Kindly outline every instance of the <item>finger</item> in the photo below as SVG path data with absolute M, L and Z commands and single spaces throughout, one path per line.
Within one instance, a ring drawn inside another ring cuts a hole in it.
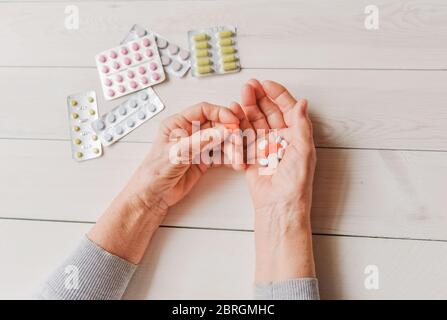
M 231 166 L 235 170 L 242 170 L 246 168 L 246 164 L 244 162 L 244 147 L 241 136 L 234 134 L 227 139 L 223 145 L 224 163 Z
M 254 88 L 257 101 L 259 107 L 265 116 L 268 123 L 271 128 L 282 128 L 286 127 L 285 120 L 284 122 L 283 114 L 279 108 L 266 94 L 261 84 L 257 79 L 252 79 L 247 82 Z
M 238 117 L 239 121 L 240 121 L 239 126 L 242 131 L 249 129 L 253 129 L 252 125 L 251 124 L 248 120 L 240 104 L 236 102 L 232 102 L 230 105 L 230 110 Z
M 285 115 L 286 123 L 287 121 L 288 126 L 305 126 L 310 127 L 311 132 L 312 130 L 312 125 L 309 117 L 307 112 L 308 106 L 307 100 L 303 99 L 299 99 L 292 110 L 286 114 Z
M 254 89 L 251 85 L 245 84 L 242 89 L 241 105 L 246 117 L 255 130 L 261 129 L 266 130 L 270 129 L 266 119 L 264 115 L 257 105 L 256 94 Z
M 290 127 L 291 126 L 298 125 L 301 121 L 306 120 L 310 122 L 307 113 L 307 100 L 303 99 L 296 100 L 287 90 L 285 87 L 273 81 L 264 81 L 263 86 L 264 90 L 269 97 L 277 104 L 283 113 L 284 120 L 286 125 Z
M 197 121 L 202 124 L 208 121 L 219 122 L 225 124 L 239 124 L 239 119 L 227 108 L 222 106 L 214 105 L 206 102 L 202 102 L 184 110 L 180 114 L 184 117 L 190 122 Z
M 285 114 L 292 110 L 295 105 L 297 101 L 287 90 L 285 87 L 278 83 L 273 81 L 267 80 L 268 81 L 263 81 L 262 85 L 267 96 L 277 104 L 281 111 Z M 286 118 L 285 119 L 286 124 L 289 125 Z
M 180 156 L 183 163 L 190 162 L 198 157 L 204 152 L 220 148 L 220 144 L 228 137 L 229 131 L 214 127 L 210 128 L 196 132 L 188 137 L 182 138 L 177 142 L 175 146 L 177 153 L 180 152 Z

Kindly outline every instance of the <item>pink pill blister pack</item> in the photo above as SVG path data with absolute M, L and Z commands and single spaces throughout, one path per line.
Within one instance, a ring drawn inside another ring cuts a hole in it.
M 147 34 L 146 36 L 132 40 L 132 41 L 114 48 L 102 52 L 96 55 L 95 59 L 101 82 L 102 87 L 106 100 L 111 100 L 140 90 L 165 81 L 165 73 L 162 65 L 154 34 Z
M 69 95 L 67 98 L 67 105 L 69 121 L 69 126 L 71 142 L 72 158 L 77 161 L 82 161 L 100 157 L 102 154 L 102 147 L 97 135 L 92 128 L 92 123 L 98 119 L 98 111 L 96 97 L 96 93 L 93 91 L 88 91 L 86 92 Z
M 146 88 L 146 89 L 134 94 L 126 101 L 122 103 L 107 113 L 103 115 L 92 124 L 92 127 L 100 138 L 103 145 L 106 146 L 110 145 L 119 140 L 153 117 L 164 109 L 164 106 L 158 96 L 152 88 Z
M 138 25 L 134 25 L 120 44 L 124 44 L 149 34 L 153 34 L 156 40 L 157 45 L 161 59 L 162 64 L 166 72 L 170 74 L 178 77 L 182 77 L 186 75 L 191 66 L 190 57 L 190 52 L 180 47 L 176 44 L 171 42 L 162 36 L 158 34 L 151 31 L 148 31 L 144 28 Z

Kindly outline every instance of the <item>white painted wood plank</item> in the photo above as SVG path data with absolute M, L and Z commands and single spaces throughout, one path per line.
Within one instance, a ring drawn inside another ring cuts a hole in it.
M 446 239 L 447 218 L 444 213 L 447 206 L 444 192 L 447 182 L 447 153 L 398 151 L 319 149 L 313 208 L 313 231 L 319 233 L 438 239 Z M 0 161 L 0 191 L 2 197 L 0 216 L 7 217 L 86 221 L 95 221 L 111 200 L 124 185 L 149 148 L 149 144 L 135 143 L 121 143 L 107 150 L 103 158 L 79 164 L 71 160 L 68 141 L 42 141 L 0 140 L 0 148 L 3 152 Z M 253 211 L 246 184 L 242 173 L 235 173 L 228 169 L 213 169 L 208 172 L 187 198 L 173 208 L 165 221 L 165 225 L 240 229 L 253 229 Z
M 270 70 L 244 70 L 241 74 L 199 80 L 195 79 L 174 79 L 155 87 L 166 107 L 162 113 L 128 136 L 125 141 L 151 142 L 161 120 L 169 115 L 180 111 L 186 107 L 204 100 L 227 106 L 232 100 L 240 100 L 240 89 L 247 80 L 253 77 L 261 79 L 273 79 L 283 83 L 298 96 L 309 98 L 311 116 L 314 122 L 316 143 L 320 146 L 336 147 L 447 150 L 447 122 L 445 84 L 447 80 L 447 73 L 436 71 L 406 71 Z M 0 87 L 4 89 L 2 93 L 2 108 L 0 108 L 0 138 L 68 139 L 68 131 L 66 118 L 66 95 L 94 88 L 98 93 L 100 113 L 104 113 L 120 102 L 104 102 L 96 71 L 92 69 L 60 68 L 0 68 Z
M 0 52 L 1 65 L 18 66 L 93 66 L 95 54 L 118 43 L 133 23 L 140 23 L 149 26 L 181 44 L 186 45 L 186 32 L 192 28 L 221 24 L 233 24 L 239 28 L 240 49 L 243 66 L 249 68 L 394 68 L 443 69 L 447 67 L 445 56 L 447 29 L 445 23 L 447 16 L 447 4 L 441 0 L 429 1 L 378 0 L 373 3 L 380 8 L 380 30 L 370 32 L 364 28 L 365 8 L 371 2 L 354 0 L 330 1 L 320 0 L 266 1 L 202 1 L 98 2 L 77 2 L 80 12 L 80 30 L 66 30 L 64 24 L 66 2 L 19 3 L 9 2 L 0 4 L 0 39 L 9 46 Z
M 314 236 L 314 244 L 321 295 L 325 299 L 447 299 L 445 288 L 447 260 L 447 244 L 443 242 L 398 240 L 325 236 Z M 140 267 L 137 271 L 126 293 L 125 298 L 147 299 L 252 299 L 252 293 L 254 257 L 253 232 L 243 232 L 182 229 L 162 228 L 157 233 Z M 3 261 L 0 274 L 0 298 L 5 299 L 28 297 L 46 277 L 75 247 L 89 226 L 84 224 L 0 220 L 0 252 Z M 367 265 L 376 265 L 379 269 L 379 290 L 367 290 L 364 286 L 364 270 Z

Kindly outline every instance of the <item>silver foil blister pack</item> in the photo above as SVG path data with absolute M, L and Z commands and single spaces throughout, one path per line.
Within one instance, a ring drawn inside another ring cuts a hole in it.
M 146 89 L 134 94 L 126 101 L 117 106 L 94 122 L 92 127 L 99 137 L 103 145 L 107 146 L 112 144 L 119 140 L 153 117 L 164 109 L 164 106 L 158 96 L 152 88 L 146 88 Z
M 162 64 L 166 72 L 170 74 L 178 77 L 182 77 L 186 75 L 191 66 L 190 57 L 190 52 L 182 48 L 176 44 L 170 41 L 164 37 L 150 30 L 148 30 L 138 25 L 134 25 L 120 44 L 124 44 L 134 40 L 151 34 L 155 37 Z

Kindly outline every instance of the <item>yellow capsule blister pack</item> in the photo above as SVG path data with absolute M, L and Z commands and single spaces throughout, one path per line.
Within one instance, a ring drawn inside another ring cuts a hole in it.
M 239 57 L 239 53 L 237 47 L 237 37 L 236 28 L 231 26 L 218 26 L 210 28 L 193 30 L 188 32 L 188 37 L 191 56 L 191 66 L 193 76 L 198 77 L 237 72 L 241 69 Z
M 102 154 L 102 145 L 92 127 L 93 122 L 98 119 L 98 111 L 95 91 L 88 91 L 83 93 L 73 94 L 67 97 L 67 102 L 69 125 L 72 154 L 72 158 L 77 161 L 82 161 L 100 157 Z

